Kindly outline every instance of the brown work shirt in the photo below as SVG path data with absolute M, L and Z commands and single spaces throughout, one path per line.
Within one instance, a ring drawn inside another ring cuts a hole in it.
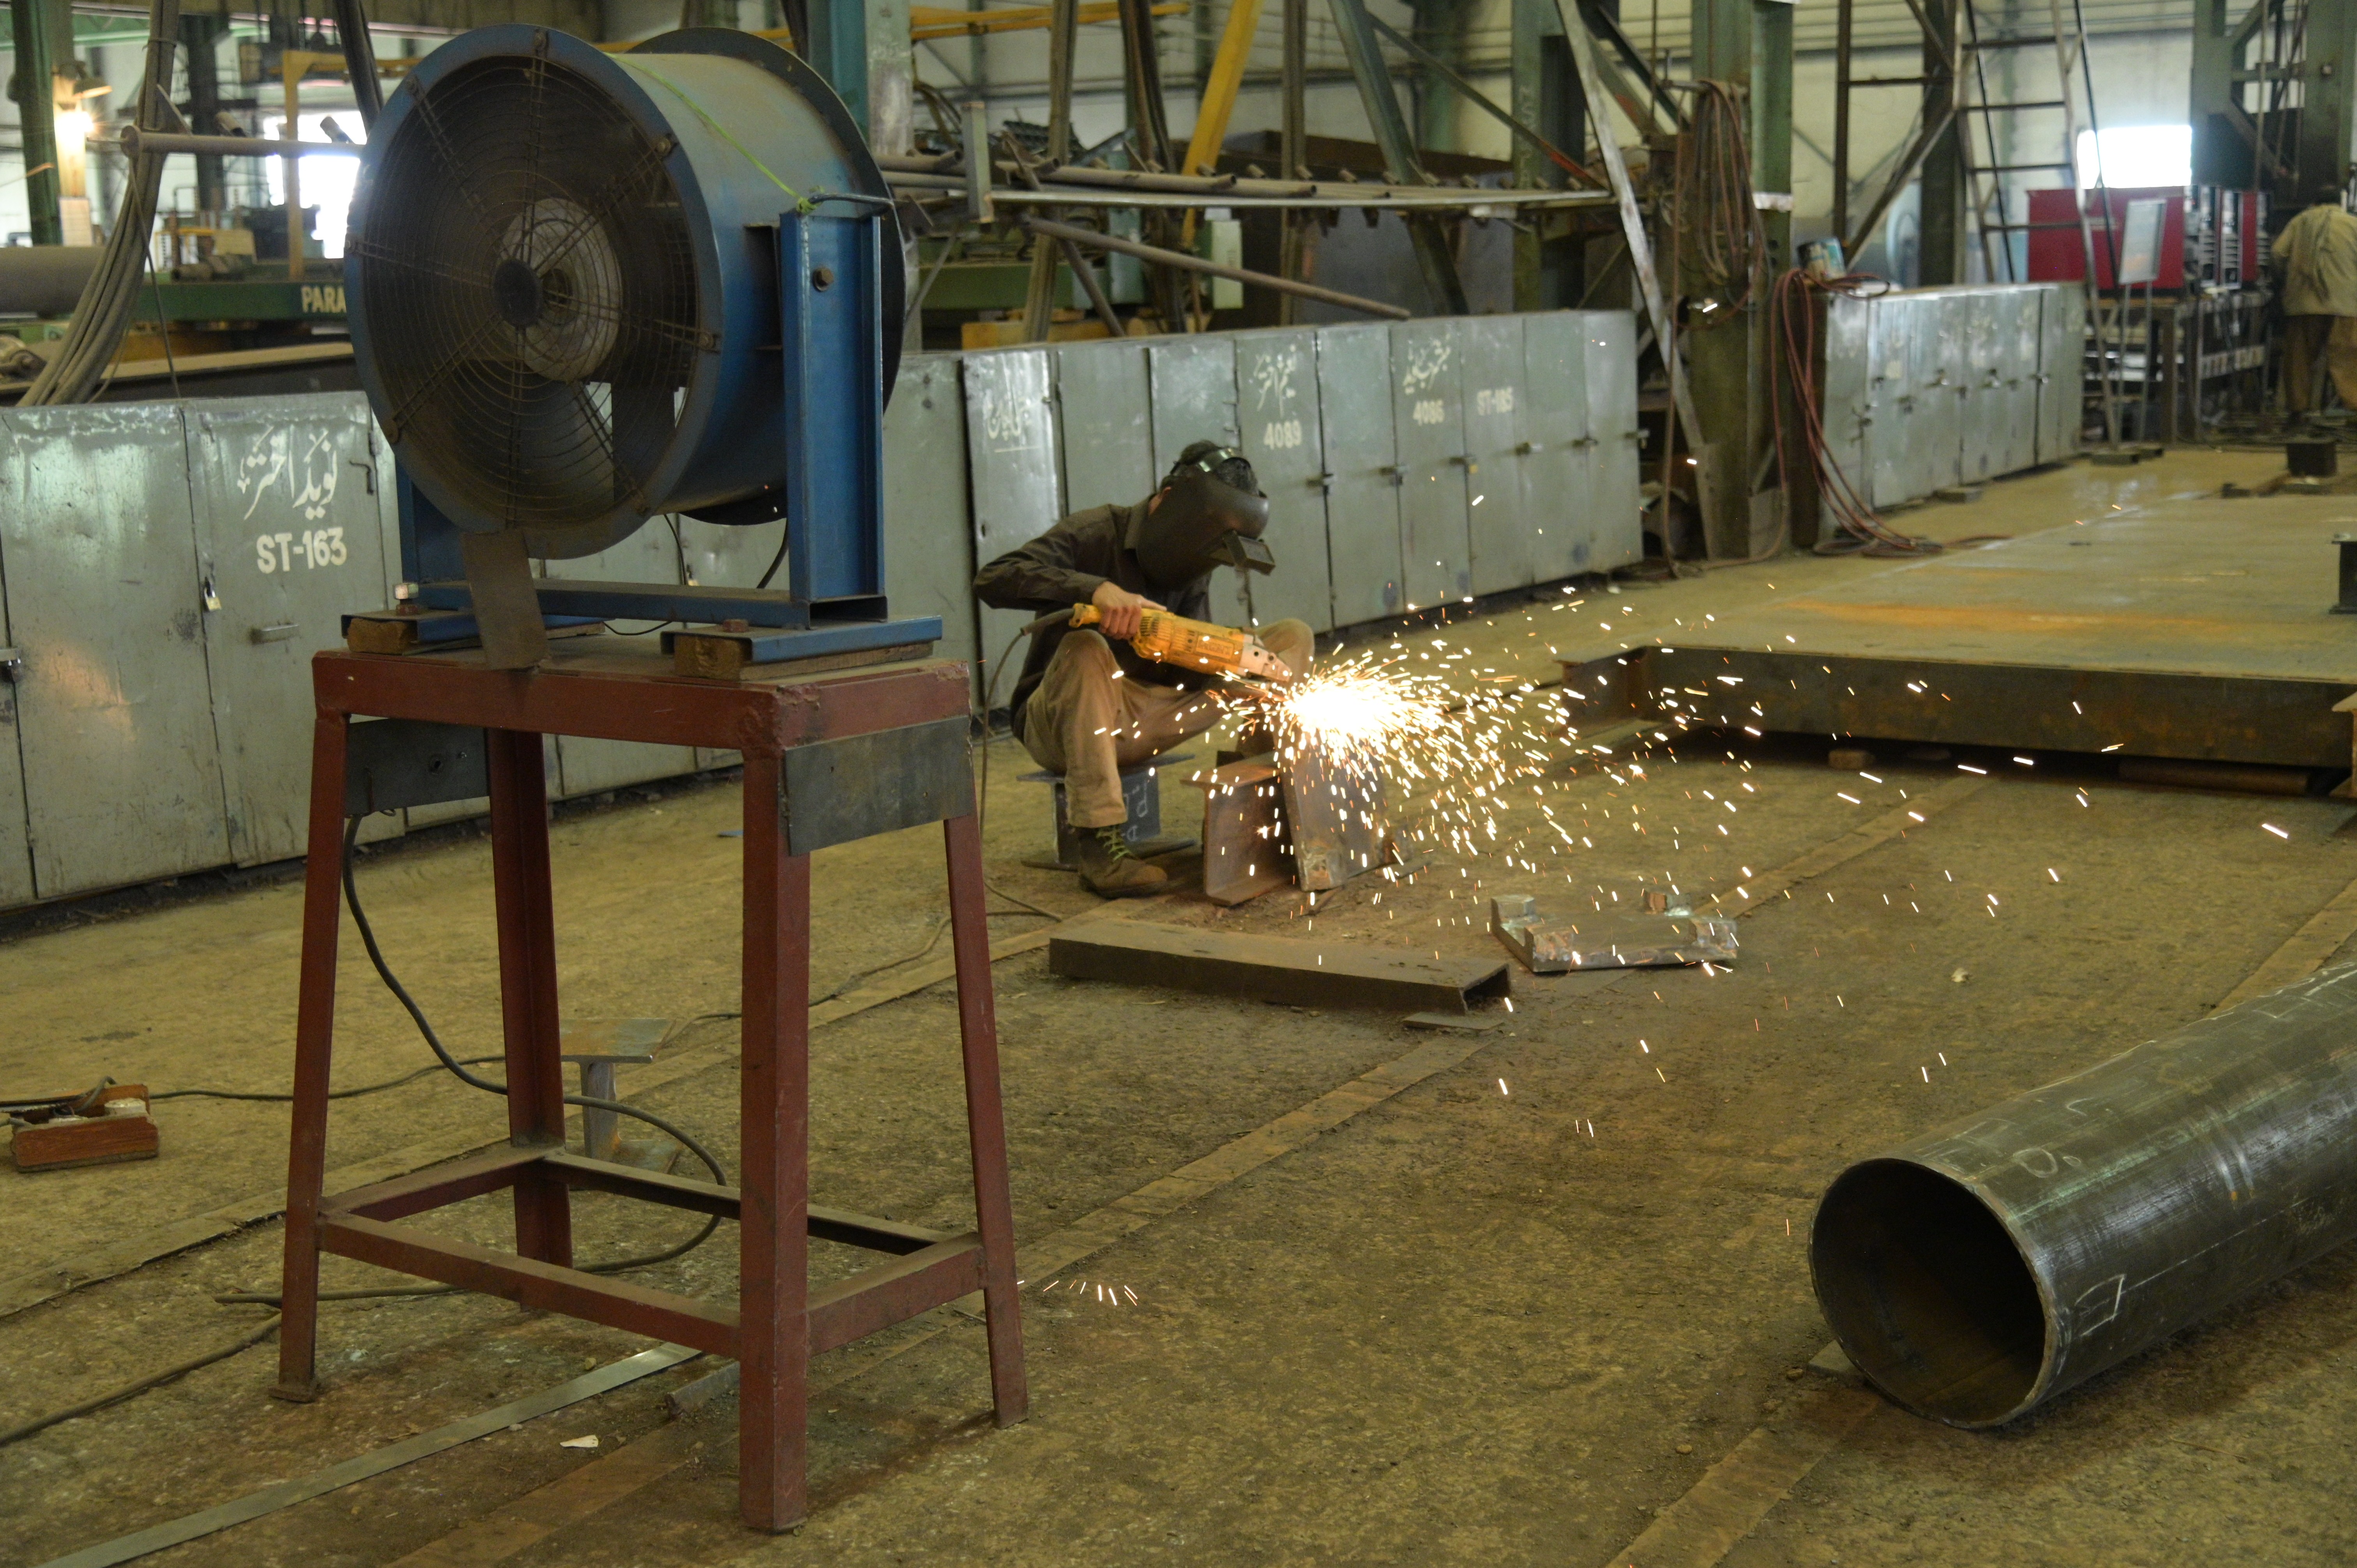
M 2283 309 L 2287 316 L 2357 317 L 2357 217 L 2335 204 L 2314 204 L 2289 221 L 2272 244 L 2271 258 L 2284 274 Z
M 1158 602 L 1177 615 L 1196 619 L 1209 618 L 1209 575 L 1175 591 L 1161 588 L 1147 581 L 1135 550 L 1147 502 L 1129 506 L 1103 505 L 1068 516 L 1042 535 L 984 565 L 974 582 L 975 594 L 986 606 L 1042 615 L 1088 602 L 1104 581 Z M 1019 737 L 1024 709 L 1069 627 L 1060 624 L 1035 634 L 1010 701 L 1011 723 Z M 1125 677 L 1173 688 L 1194 690 L 1212 685 L 1216 676 L 1143 659 L 1125 641 L 1110 644 Z

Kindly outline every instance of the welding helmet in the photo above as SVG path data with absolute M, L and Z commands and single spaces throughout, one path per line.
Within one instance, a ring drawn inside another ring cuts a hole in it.
M 1200 442 L 1189 446 L 1167 478 L 1157 506 L 1141 516 L 1133 546 L 1147 579 L 1168 591 L 1196 583 L 1222 565 L 1267 573 L 1274 569 L 1274 556 L 1261 538 L 1267 523 L 1269 502 L 1259 493 L 1250 464 L 1232 449 Z

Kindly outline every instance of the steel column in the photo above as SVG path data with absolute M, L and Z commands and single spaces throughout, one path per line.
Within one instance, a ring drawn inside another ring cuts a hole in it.
M 60 190 L 55 126 L 53 78 L 55 71 L 48 8 L 58 0 L 13 0 L 10 8 L 16 87 L 30 231 L 36 246 L 63 243 L 59 202 Z
M 544 750 L 538 733 L 494 728 L 487 733 L 493 871 L 511 1144 L 518 1147 L 562 1147 L 565 1116 Z M 562 1184 L 533 1176 L 517 1182 L 514 1197 L 517 1251 L 526 1258 L 567 1267 L 572 1261 L 568 1197 Z
M 1575 158 L 1586 158 L 1587 105 L 1559 14 L 1552 0 L 1512 0 L 1512 68 L 1510 105 L 1513 116 Z M 1521 312 L 1577 306 L 1586 291 L 1585 259 L 1588 232 L 1583 224 L 1566 233 L 1555 231 L 1562 219 L 1539 217 L 1527 232 L 1518 229 L 1515 238 L 1515 308 Z M 1559 164 L 1525 138 L 1512 143 L 1513 181 L 1520 188 L 1559 188 L 1568 183 Z
M 868 75 L 868 21 L 866 0 L 808 0 L 808 41 L 797 36 L 794 40 L 801 53 L 832 86 L 865 134 L 869 130 L 871 109 Z
M 1850 187 L 1851 95 L 1855 0 L 1837 0 L 1835 72 L 1832 166 L 1831 226 L 1834 237 L 1839 241 L 1847 235 Z
M 220 107 L 217 43 L 227 34 L 227 17 L 213 14 L 184 14 L 180 19 L 180 42 L 186 57 L 189 124 L 198 134 L 213 134 L 221 129 L 217 119 Z M 217 154 L 199 154 L 195 156 L 198 209 L 203 213 L 221 214 L 226 208 L 223 157 Z
M 1308 33 L 1308 0 L 1282 0 L 1280 178 L 1299 178 L 1307 177 L 1307 115 L 1306 94 Z M 1289 210 L 1279 214 L 1282 235 L 1278 274 L 1291 281 L 1306 281 L 1308 242 L 1314 218 Z M 1281 294 L 1277 302 L 1279 324 L 1291 326 L 1298 317 L 1295 295 Z
M 1961 0 L 1922 0 L 1921 15 L 1924 22 L 1922 124 L 1943 126 L 1924 156 L 1921 173 L 1918 285 L 1924 286 L 1961 284 L 1966 281 L 1966 206 L 1965 139 L 1968 130 L 1959 114 L 1962 52 Z
M 1361 0 L 1330 0 L 1330 9 L 1390 183 L 1408 185 L 1426 183 L 1386 65 Z M 1446 232 L 1439 220 L 1421 215 L 1405 216 L 1435 314 L 1467 315 L 1469 306 Z
M 1706 509 L 1708 553 L 1718 559 L 1742 559 L 1773 547 L 1781 531 L 1782 497 L 1773 472 L 1772 371 L 1768 283 L 1789 262 L 1790 212 L 1770 209 L 1761 213 L 1768 243 L 1762 277 L 1743 321 L 1688 334 L 1685 339 L 1703 459 L 1713 467 L 1703 489 L 1716 502 Z M 1745 93 L 1753 188 L 1762 193 L 1790 197 L 1792 5 L 1770 0 L 1700 0 L 1693 12 L 1691 39 L 1696 78 L 1733 84 Z

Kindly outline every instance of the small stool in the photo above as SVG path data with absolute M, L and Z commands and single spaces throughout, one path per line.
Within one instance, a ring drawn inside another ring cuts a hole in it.
M 1165 753 L 1119 770 L 1126 815 L 1122 834 L 1135 854 L 1143 859 L 1193 848 L 1200 841 L 1188 835 L 1163 836 L 1157 776 L 1159 768 L 1191 760 L 1191 754 Z M 1054 853 L 1025 857 L 1024 865 L 1037 869 L 1078 871 L 1081 836 L 1086 831 L 1073 827 L 1069 819 L 1065 775 L 1043 769 L 1018 775 L 1023 781 L 1051 783 L 1054 833 Z

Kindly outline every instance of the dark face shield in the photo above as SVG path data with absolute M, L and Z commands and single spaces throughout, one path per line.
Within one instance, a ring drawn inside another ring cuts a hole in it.
M 1136 550 L 1141 567 L 1155 585 L 1168 591 L 1195 583 L 1223 565 L 1265 573 L 1274 570 L 1274 555 L 1260 538 L 1266 526 L 1269 506 L 1266 498 L 1247 493 L 1202 473 L 1177 479 L 1163 492 L 1159 505 L 1142 521 Z

